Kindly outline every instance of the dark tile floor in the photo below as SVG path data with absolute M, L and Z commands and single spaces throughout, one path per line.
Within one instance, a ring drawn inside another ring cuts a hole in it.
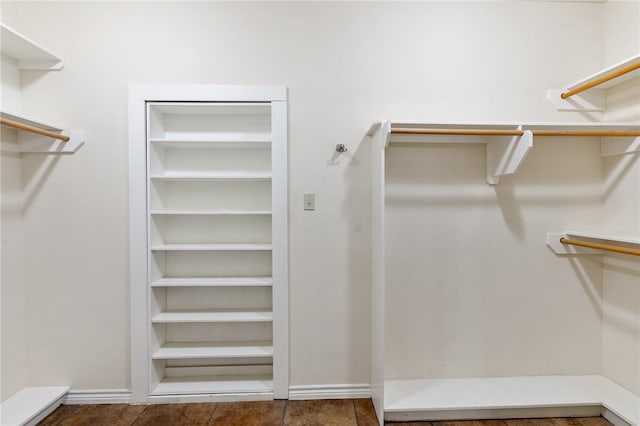
M 236 426 L 376 426 L 377 422 L 371 399 L 346 399 L 342 400 L 270 401 L 176 404 L 142 405 L 110 404 L 106 405 L 62 405 L 38 425 L 42 426 L 206 426 L 213 425 Z M 391 426 L 607 426 L 612 424 L 602 418 L 551 418 L 539 419 L 425 422 L 397 423 L 386 423 Z

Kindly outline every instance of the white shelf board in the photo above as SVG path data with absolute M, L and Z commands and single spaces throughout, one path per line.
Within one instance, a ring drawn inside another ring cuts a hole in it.
M 62 59 L 37 44 L 4 24 L 0 23 L 0 31 L 1 53 L 15 60 L 19 70 L 61 70 L 63 67 Z
M 261 376 L 214 376 L 192 377 L 172 377 L 166 378 L 152 391 L 152 395 L 187 394 L 193 394 L 204 393 L 208 394 L 225 393 L 261 393 L 273 391 L 273 382 L 271 376 L 267 375 Z
M 599 375 L 587 375 L 585 376 L 543 376 L 437 379 L 401 380 L 385 380 L 384 411 L 389 414 L 389 419 L 397 418 L 393 414 L 404 413 L 410 417 L 403 416 L 407 421 L 420 418 L 425 420 L 440 416 L 445 412 L 462 412 L 472 410 L 497 410 L 566 407 L 603 406 L 630 423 L 637 425 L 639 420 L 640 398 L 604 377 Z
M 84 132 L 81 130 L 69 130 L 65 131 L 61 127 L 49 124 L 24 115 L 5 111 L 0 111 L 0 117 L 9 120 L 41 129 L 62 134 L 70 137 L 69 141 L 63 141 L 21 130 L 15 129 L 19 132 L 18 145 L 13 149 L 9 149 L 5 144 L 2 149 L 18 153 L 51 154 L 72 154 L 78 151 L 84 144 Z
M 21 390 L 1 403 L 0 406 L 0 424 L 4 426 L 35 425 L 50 413 L 59 405 L 70 389 L 68 386 L 49 386 L 45 387 L 29 387 Z
M 271 210 L 204 210 L 200 211 L 180 210 L 151 210 L 150 213 L 152 215 L 209 215 L 213 216 L 220 215 L 269 215 L 273 214 Z
M 150 179 L 154 181 L 271 181 L 272 177 L 271 174 L 257 173 L 222 174 L 202 173 L 192 173 L 188 174 L 175 174 L 151 175 Z
M 258 244 L 160 244 L 151 246 L 152 251 L 272 251 L 272 244 L 256 243 Z
M 565 90 L 567 91 L 592 82 L 608 74 L 615 72 L 632 64 L 640 62 L 640 53 L 637 54 L 609 67 L 603 69 L 591 75 L 569 85 Z M 596 89 L 606 89 L 623 83 L 636 77 L 640 76 L 640 69 L 635 70 L 627 73 L 594 87 Z
M 246 322 L 271 322 L 274 314 L 270 311 L 231 311 L 221 311 L 205 312 L 201 311 L 187 312 L 165 312 L 155 315 L 152 319 L 152 323 L 213 323 Z
M 573 231 L 566 231 L 565 234 L 569 236 L 612 242 L 616 242 L 630 244 L 640 245 L 640 234 L 627 234 L 617 233 L 595 232 Z
M 249 287 L 272 286 L 274 280 L 270 277 L 219 277 L 215 278 L 163 278 L 151 283 L 151 287 Z
M 218 134 L 178 137 L 149 138 L 149 141 L 155 146 L 166 148 L 192 149 L 219 148 L 227 149 L 230 148 L 270 148 L 271 138 L 271 133 L 220 133 Z
M 266 115 L 270 115 L 270 102 L 175 102 L 150 102 L 149 104 L 152 109 L 163 114 L 176 115 Z
M 226 343 L 222 342 L 210 343 L 170 343 L 166 344 L 156 351 L 152 356 L 153 359 L 163 360 L 174 359 L 191 359 L 214 358 L 265 358 L 273 356 L 273 349 L 272 342 L 266 341 L 258 342 L 230 342 Z

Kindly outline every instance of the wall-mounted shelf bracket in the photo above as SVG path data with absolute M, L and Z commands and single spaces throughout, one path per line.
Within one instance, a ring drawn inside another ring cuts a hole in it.
M 79 150 L 84 143 L 84 130 L 66 130 L 28 118 L 24 116 L 5 112 L 0 112 L 1 118 L 50 132 L 61 134 L 69 137 L 69 141 L 65 141 L 24 130 L 18 130 L 18 144 L 13 144 L 3 143 L 2 150 L 17 153 L 50 154 L 58 155 L 73 154 Z
M 533 146 L 533 134 L 529 129 L 520 136 L 504 137 L 493 136 L 487 146 L 487 182 L 492 185 L 498 184 L 500 176 L 514 174 L 520 166 Z M 518 130 L 523 130 L 520 125 Z

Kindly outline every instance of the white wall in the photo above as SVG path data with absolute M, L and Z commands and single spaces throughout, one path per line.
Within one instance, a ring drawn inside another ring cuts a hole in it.
M 61 73 L 23 72 L 23 111 L 66 126 L 85 129 L 87 144 L 76 154 L 45 165 L 34 160 L 23 162 L 27 190 L 25 220 L 28 363 L 30 383 L 67 381 L 76 389 L 129 388 L 127 208 L 127 85 L 133 83 L 160 84 L 283 84 L 289 86 L 290 152 L 290 221 L 291 385 L 369 383 L 370 291 L 370 233 L 369 147 L 361 142 L 372 121 L 387 118 L 443 120 L 582 120 L 581 114 L 559 113 L 544 99 L 546 89 L 583 76 L 584 70 L 601 67 L 603 46 L 602 4 L 530 2 L 302 3 L 157 3 L 3 2 L 3 21 L 62 56 L 67 64 Z M 466 147 L 474 184 L 467 188 L 491 199 L 486 216 L 510 246 L 520 242 L 533 250 L 536 257 L 547 256 L 540 233 L 547 230 L 546 210 L 526 205 L 514 224 L 517 230 L 533 221 L 535 229 L 518 239 L 502 220 L 498 197 L 512 210 L 520 194 L 492 194 L 491 189 L 477 182 L 478 152 Z M 525 194 L 544 198 L 549 182 L 539 182 L 547 163 L 540 157 L 528 171 Z M 578 316 L 591 322 L 598 313 L 574 276 L 566 283 L 570 295 L 583 291 Z M 554 313 L 540 327 L 535 317 L 524 321 L 538 333 L 565 318 Z M 589 205 L 592 201 L 591 184 L 600 168 L 578 179 L 588 181 L 581 194 Z M 302 192 L 316 192 L 316 212 L 302 210 Z M 350 150 L 336 165 L 329 163 L 337 143 L 344 143 Z M 595 369 L 600 352 L 576 363 L 578 371 Z M 599 336 L 576 335 L 579 347 L 597 347 Z M 590 163 L 594 147 L 588 144 L 578 149 Z M 547 271 L 531 271 L 530 281 L 544 281 Z M 571 188 L 569 183 L 553 196 L 558 196 Z M 37 173 L 46 176 L 30 185 Z M 596 276 L 592 291 L 599 292 Z M 568 271 L 566 264 L 553 268 Z M 495 315 L 484 322 L 502 319 Z
M 0 133 L 0 142 L 2 151 L 0 157 L 0 180 L 1 184 L 0 199 L 0 233 L 2 244 L 0 248 L 1 257 L 0 292 L 0 400 L 4 400 L 25 386 L 26 380 L 26 364 L 25 359 L 26 351 L 26 309 L 24 289 L 24 244 L 22 208 L 23 199 L 22 182 L 22 163 L 20 157 L 11 151 L 17 141 L 17 131 L 2 127 Z M 5 110 L 17 111 L 20 107 L 19 89 L 20 85 L 20 74 L 13 59 L 1 55 L 1 92 L 0 109 Z
M 604 258 L 603 310 L 603 374 L 635 393 L 640 395 L 640 265 L 634 257 L 621 255 L 609 255 Z M 622 232 L 640 234 L 640 156 L 636 154 L 609 158 L 604 161 L 606 181 L 605 194 L 605 228 L 613 232 Z M 605 8 L 605 65 L 614 64 L 640 53 L 640 2 L 609 2 Z M 607 97 L 608 109 L 604 119 L 626 121 L 640 120 L 640 77 L 608 90 Z

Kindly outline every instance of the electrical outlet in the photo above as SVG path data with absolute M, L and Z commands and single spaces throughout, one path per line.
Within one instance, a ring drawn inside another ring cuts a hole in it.
M 304 210 L 312 211 L 315 210 L 315 194 L 313 193 L 305 193 L 303 197 L 304 201 Z

